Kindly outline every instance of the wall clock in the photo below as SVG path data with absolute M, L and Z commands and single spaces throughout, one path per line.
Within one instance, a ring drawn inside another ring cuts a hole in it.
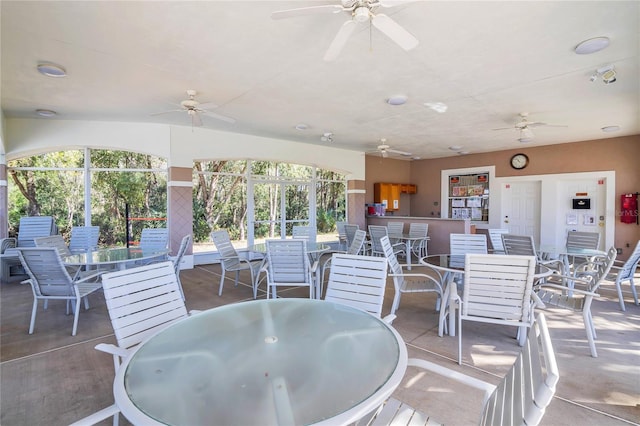
M 512 156 L 510 162 L 511 166 L 515 169 L 523 169 L 528 165 L 529 161 L 529 159 L 527 155 L 520 153 L 519 153 Z

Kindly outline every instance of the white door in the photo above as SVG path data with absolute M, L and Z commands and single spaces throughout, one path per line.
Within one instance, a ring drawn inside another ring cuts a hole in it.
M 541 181 L 532 181 L 530 182 L 512 182 L 504 186 L 502 195 L 503 209 L 503 215 L 501 227 L 508 229 L 510 233 L 521 235 L 532 235 L 536 244 L 539 244 L 540 236 L 540 227 Z

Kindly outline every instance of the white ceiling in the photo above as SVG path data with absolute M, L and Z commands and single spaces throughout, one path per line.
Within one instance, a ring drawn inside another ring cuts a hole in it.
M 1 1 L 1 104 L 5 117 L 36 117 L 36 108 L 56 110 L 58 119 L 141 122 L 191 125 L 186 111 L 151 115 L 176 108 L 188 89 L 198 90 L 198 100 L 219 105 L 213 112 L 237 119 L 233 125 L 204 115 L 204 127 L 315 144 L 327 144 L 360 151 L 373 151 L 383 137 L 391 147 L 426 159 L 457 155 L 447 148 L 455 144 L 472 153 L 521 147 L 518 130 L 491 130 L 515 125 L 520 112 L 528 112 L 530 120 L 568 127 L 535 127 L 535 139 L 526 147 L 640 134 L 640 1 L 420 1 L 383 9 L 385 13 L 421 41 L 414 50 L 404 51 L 374 27 L 361 23 L 335 62 L 325 62 L 322 57 L 342 24 L 348 19 L 347 13 L 307 16 L 278 20 L 270 19 L 271 11 L 340 2 L 334 1 L 50 1 L 6 1 Z M 610 37 L 610 47 L 592 55 L 576 55 L 573 48 L 583 40 L 600 36 Z M 35 71 L 38 62 L 54 62 L 67 68 L 67 78 L 48 78 Z M 616 82 L 608 85 L 588 79 L 596 69 L 612 63 L 618 74 Z M 409 98 L 404 106 L 389 106 L 386 99 L 401 93 Z M 449 109 L 440 114 L 424 106 L 424 102 L 444 102 Z M 617 133 L 602 133 L 602 126 L 621 126 Z M 320 141 L 324 132 L 333 132 L 333 142 Z M 297 123 L 308 124 L 308 130 L 295 130 Z

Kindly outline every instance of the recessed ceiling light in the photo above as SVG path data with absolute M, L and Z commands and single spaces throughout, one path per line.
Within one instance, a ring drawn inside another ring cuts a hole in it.
M 37 67 L 38 71 L 42 74 L 46 76 L 53 77 L 66 77 L 66 70 L 62 67 L 58 65 L 50 63 L 40 63 Z
M 519 142 L 524 143 L 528 143 L 532 141 L 534 139 L 531 137 L 522 137 L 518 139 Z
M 454 145 L 455 146 L 450 146 L 449 149 L 454 151 L 458 151 L 462 149 L 462 146 Z
M 304 123 L 300 123 L 295 126 L 295 130 L 296 129 L 301 131 L 306 130 L 310 127 L 306 124 Z
M 55 111 L 46 109 L 37 109 L 36 112 L 39 116 L 46 117 L 52 117 L 57 115 L 57 113 Z
M 439 113 L 443 113 L 447 111 L 448 107 L 447 105 L 441 102 L 428 102 L 423 104 L 425 105 L 425 106 Z
M 615 132 L 620 130 L 620 126 L 616 125 L 612 125 L 614 126 L 606 126 L 601 128 L 602 131 L 605 132 Z
M 598 37 L 586 40 L 578 44 L 575 48 L 575 54 L 591 54 L 597 52 L 606 48 L 609 44 L 609 38 L 605 37 Z
M 390 105 L 396 106 L 405 104 L 408 98 L 404 95 L 396 95 L 389 98 L 388 98 L 386 102 Z

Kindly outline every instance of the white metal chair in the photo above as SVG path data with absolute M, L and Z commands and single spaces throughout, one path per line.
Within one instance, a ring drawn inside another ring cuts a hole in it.
M 348 248 L 343 254 L 358 255 L 362 252 L 364 244 L 366 237 L 366 231 L 357 230 L 353 239 L 352 244 Z M 319 298 L 322 294 L 322 292 L 326 270 L 331 268 L 332 256 L 323 263 L 321 270 L 321 278 L 318 284 Z
M 425 370 L 439 376 L 436 380 L 451 380 L 477 389 L 484 392 L 483 403 L 479 425 L 520 425 L 535 426 L 539 424 L 556 391 L 556 386 L 559 379 L 559 371 L 547 324 L 543 314 L 539 313 L 536 320 L 531 326 L 526 342 L 511 368 L 496 386 L 459 372 L 422 359 L 410 358 L 407 366 Z M 361 420 L 357 425 L 426 425 L 437 424 L 428 415 L 395 398 L 390 398 L 374 415 L 374 419 L 368 418 Z
M 492 248 L 491 252 L 494 254 L 505 254 L 505 250 L 503 245 L 501 235 L 509 232 L 508 229 L 496 228 L 492 229 L 488 229 L 488 233 Z
M 314 287 L 313 274 L 316 272 L 318 263 L 316 262 L 311 266 L 307 252 L 305 239 L 289 239 L 287 240 L 266 240 L 267 254 L 267 264 L 265 265 L 267 277 L 267 298 L 276 297 L 276 288 L 279 286 L 308 286 L 310 298 L 314 298 Z
M 566 248 L 570 249 L 574 248 L 579 249 L 583 249 L 598 250 L 600 241 L 600 234 L 596 232 L 569 231 L 567 234 L 566 244 Z M 567 272 L 577 264 L 581 262 L 590 260 L 588 256 L 567 256 L 569 269 Z
M 179 287 L 183 300 L 185 300 L 184 292 L 182 286 L 180 278 L 180 269 L 181 271 L 180 265 L 186 251 L 190 244 L 192 239 L 191 234 L 187 234 L 182 238 L 181 243 L 177 252 L 176 256 L 171 259 L 173 263 L 174 267 L 174 272 L 175 272 Z
M 384 249 L 381 242 L 381 237 L 388 237 L 388 230 L 386 226 L 372 225 L 368 225 L 371 248 L 370 246 L 370 254 L 374 256 L 385 256 Z M 393 249 L 394 254 L 404 253 L 405 247 L 406 247 L 404 243 L 398 243 L 394 244 L 391 244 Z
M 99 226 L 74 226 L 71 230 L 71 236 L 69 244 L 69 248 L 73 253 L 82 252 L 86 252 L 90 250 L 94 250 L 98 248 L 99 233 L 100 231 Z
M 159 250 L 166 249 L 168 245 L 168 228 L 146 228 L 142 230 L 139 246 L 144 250 Z
M 250 273 L 254 299 L 257 299 L 257 292 L 258 282 L 257 277 L 264 260 L 249 260 L 240 257 L 233 246 L 228 233 L 226 230 L 219 230 L 211 233 L 211 237 L 220 256 L 222 273 L 220 283 L 218 295 L 221 296 L 222 294 L 225 276 L 226 272 L 235 272 L 235 286 L 238 286 L 239 275 L 241 271 L 249 271 Z
M 607 251 L 607 256 L 594 256 L 591 261 L 584 263 L 572 276 L 565 276 L 554 274 L 550 279 L 562 279 L 562 284 L 547 282 L 540 284 L 537 294 L 545 305 L 569 310 L 582 313 L 584 325 L 592 357 L 597 357 L 595 342 L 597 337 L 591 313 L 591 305 L 594 298 L 599 297 L 598 289 L 609 273 L 615 261 L 617 252 L 614 246 Z M 585 288 L 575 288 L 576 283 Z M 574 288 L 569 288 L 567 283 L 573 284 Z
M 484 254 L 488 253 L 486 234 L 458 234 L 452 233 L 450 236 L 450 254 L 455 255 L 468 254 L 466 253 Z
M 292 238 L 297 239 L 304 239 L 310 242 L 316 243 L 316 235 L 317 233 L 315 227 L 309 226 L 305 226 L 295 225 L 292 229 Z
M 342 221 L 337 221 L 336 223 L 336 227 L 338 234 L 338 239 L 341 250 L 347 250 L 349 246 L 347 243 L 347 237 L 345 229 L 346 222 Z
M 359 225 L 355 224 L 345 224 L 344 228 L 345 230 L 346 239 L 347 247 L 351 246 L 356 231 L 359 230 Z
M 608 280 L 615 280 L 615 283 L 618 295 L 620 307 L 623 312 L 625 309 L 624 298 L 622 288 L 622 283 L 628 280 L 630 285 L 635 304 L 635 305 L 639 305 L 637 293 L 634 280 L 634 276 L 639 263 L 640 263 L 640 240 L 639 240 L 634 250 L 625 262 L 619 261 L 617 260 L 612 266 L 609 274 L 607 277 Z
M 353 307 L 367 312 L 381 319 L 387 275 L 387 259 L 379 257 L 352 255 L 335 253 L 332 257 L 330 273 L 325 300 Z M 383 319 L 391 324 L 396 315 L 390 315 Z
M 462 365 L 462 321 L 470 321 L 519 327 L 519 339 L 518 343 L 522 346 L 526 337 L 526 327 L 533 325 L 535 304 L 542 305 L 532 290 L 536 264 L 536 258 L 532 256 L 467 254 L 465 260 L 464 287 L 462 297 L 456 298 L 460 306 L 458 317 L 458 363 Z
M 544 259 L 537 253 L 533 237 L 529 235 L 520 235 L 505 233 L 500 235 L 500 236 L 505 254 L 510 255 L 535 256 L 538 264 L 543 265 L 552 269 L 556 272 L 561 272 L 563 268 L 563 261 L 556 259 Z
M 34 239 L 35 247 L 52 247 L 56 248 L 57 252 L 62 257 L 71 255 L 72 253 L 70 249 L 67 245 L 62 235 L 57 234 L 48 236 L 36 238 Z
M 69 314 L 69 307 L 70 303 L 74 314 L 72 336 L 76 334 L 81 302 L 84 298 L 85 309 L 90 309 L 87 296 L 101 288 L 101 283 L 96 281 L 100 274 L 96 273 L 76 279 L 72 278 L 62 261 L 56 247 L 34 247 L 30 248 L 21 248 L 17 249 L 19 259 L 29 278 L 22 283 L 30 283 L 33 293 L 34 299 L 29 330 L 29 334 L 33 333 L 35 324 L 38 302 L 40 300 L 44 300 L 44 305 L 46 310 L 48 300 L 65 300 L 67 304 L 67 314 Z
M 395 235 L 402 235 L 404 232 L 404 222 L 388 222 L 386 226 L 387 228 L 388 236 L 390 237 L 390 241 L 392 245 L 399 244 L 397 243 L 402 243 L 402 239 L 398 238 L 394 238 Z
M 20 219 L 19 224 L 18 233 L 16 238 L 6 238 L 0 239 L 0 254 L 5 254 L 0 261 L 0 273 L 2 281 L 7 282 L 13 277 L 17 279 L 20 276 L 24 276 L 24 272 L 21 269 L 21 263 L 18 257 L 16 249 L 26 247 L 35 247 L 35 239 L 38 238 L 57 234 L 57 226 L 51 216 L 25 216 Z
M 174 264 L 170 261 L 166 261 L 103 274 L 103 285 L 107 307 L 117 343 L 113 344 L 101 343 L 94 348 L 113 355 L 114 368 L 117 373 L 122 360 L 131 354 L 134 348 L 148 337 L 173 323 L 189 316 L 182 297 L 177 277 L 174 271 Z M 113 424 L 118 425 L 119 409 L 115 404 L 73 423 L 74 426 L 92 425 L 113 415 Z
M 428 223 L 410 223 L 409 233 L 409 237 L 412 238 L 411 246 L 411 250 L 414 255 L 419 259 L 427 255 L 427 247 L 428 227 Z M 423 238 L 418 240 L 412 240 L 417 237 Z
M 394 315 L 398 309 L 402 293 L 435 292 L 437 295 L 436 306 L 436 310 L 440 309 L 443 292 L 441 284 L 442 279 L 438 276 L 432 275 L 433 271 L 429 269 L 429 274 L 425 273 L 417 273 L 413 272 L 409 273 L 404 272 L 398 261 L 387 236 L 381 238 L 381 242 L 385 256 L 389 264 L 389 276 L 393 278 L 395 292 L 391 310 L 391 314 Z

